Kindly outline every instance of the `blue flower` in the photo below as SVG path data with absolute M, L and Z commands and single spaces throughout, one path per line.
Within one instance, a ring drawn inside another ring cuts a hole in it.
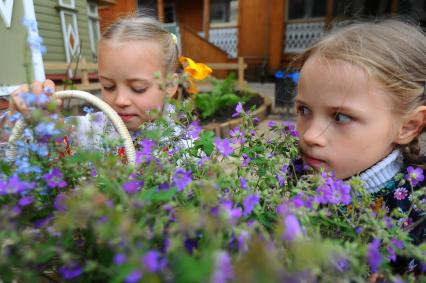
M 92 113 L 94 110 L 94 108 L 93 107 L 85 106 L 84 105 L 83 110 L 84 112 L 88 114 Z
M 83 272 L 83 268 L 77 263 L 70 263 L 70 264 L 60 267 L 59 271 L 63 278 L 67 280 L 73 279 L 80 276 Z

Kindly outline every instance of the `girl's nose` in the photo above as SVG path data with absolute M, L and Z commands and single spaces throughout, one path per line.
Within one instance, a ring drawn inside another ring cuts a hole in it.
M 121 89 L 117 89 L 117 93 L 114 101 L 117 106 L 122 107 L 129 106 L 131 103 L 130 97 L 128 93 L 125 90 Z
M 305 129 L 302 133 L 301 137 L 303 140 L 307 145 L 316 146 L 325 146 L 326 142 L 326 132 L 328 127 L 327 125 L 323 125 L 320 123 L 312 121 Z

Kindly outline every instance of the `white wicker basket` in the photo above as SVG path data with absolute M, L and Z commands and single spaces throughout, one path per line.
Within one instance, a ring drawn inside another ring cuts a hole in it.
M 133 144 L 132 139 L 127 128 L 120 117 L 118 115 L 109 105 L 97 97 L 87 92 L 74 90 L 68 90 L 64 91 L 58 91 L 52 96 L 62 99 L 75 98 L 83 100 L 92 104 L 104 112 L 107 116 L 112 122 L 115 128 L 124 142 L 125 151 L 128 163 L 134 165 L 136 157 L 135 148 Z M 10 136 L 8 145 L 7 154 L 8 159 L 12 160 L 16 160 L 16 143 L 21 137 L 24 130 L 26 126 L 24 119 L 20 119 L 15 125 Z

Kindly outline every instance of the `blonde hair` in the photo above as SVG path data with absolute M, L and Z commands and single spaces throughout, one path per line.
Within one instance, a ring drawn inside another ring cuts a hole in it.
M 162 54 L 164 55 L 163 62 L 164 69 L 168 75 L 177 72 L 178 65 L 179 49 L 172 34 L 167 31 L 161 22 L 154 18 L 146 15 L 139 14 L 139 15 L 120 18 L 106 29 L 102 34 L 101 41 L 106 40 L 113 40 L 118 42 L 135 41 L 151 41 L 156 43 L 160 46 Z
M 426 37 L 424 32 L 417 26 L 395 19 L 377 21 L 352 24 L 330 33 L 321 39 L 305 51 L 297 60 L 298 65 L 302 67 L 307 60 L 314 55 L 329 60 L 338 60 L 359 66 L 364 69 L 368 76 L 380 82 L 390 94 L 394 112 L 402 117 L 413 111 L 417 106 L 425 105 L 426 63 Z M 407 161 L 417 164 L 423 164 L 418 137 L 409 144 L 401 146 L 402 151 Z M 419 135 L 425 131 L 424 126 Z

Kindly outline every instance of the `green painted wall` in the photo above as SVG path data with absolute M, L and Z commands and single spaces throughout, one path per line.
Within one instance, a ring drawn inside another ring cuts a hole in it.
M 14 6 L 11 23 L 11 27 L 8 29 L 0 17 L 0 86 L 9 85 L 16 85 L 24 83 L 28 80 L 31 80 L 31 77 L 27 78 L 27 70 L 25 66 L 26 62 L 25 57 L 26 55 L 29 62 L 29 55 L 26 51 L 26 31 L 24 27 L 21 23 L 21 19 L 23 16 L 23 10 L 22 1 L 15 1 Z
M 55 61 L 66 62 L 66 58 L 64 44 L 63 36 L 60 19 L 58 0 L 35 0 L 34 3 L 35 7 L 35 11 L 39 29 L 39 33 L 43 38 L 48 52 L 43 57 L 44 61 Z M 81 53 L 89 62 L 93 62 L 92 52 L 90 48 L 90 42 L 87 9 L 87 1 L 83 0 L 76 0 L 77 17 L 79 38 L 82 46 Z

